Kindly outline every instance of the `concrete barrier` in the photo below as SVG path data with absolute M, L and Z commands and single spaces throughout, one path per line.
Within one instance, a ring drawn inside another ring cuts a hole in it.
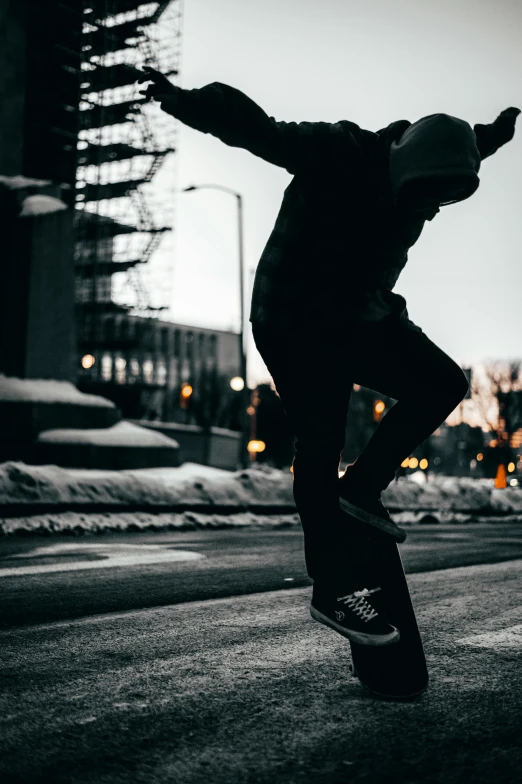
M 181 462 L 189 462 L 196 463 L 226 470 L 236 470 L 238 466 L 241 436 L 239 432 L 221 428 L 213 427 L 206 429 L 200 426 L 177 423 L 159 422 L 144 420 L 125 420 L 131 423 L 163 434 L 174 439 L 179 443 L 181 454 Z
M 39 465 L 57 465 L 61 467 L 119 470 L 160 467 L 178 467 L 181 461 L 179 444 L 174 440 L 159 433 L 155 433 L 127 422 L 121 422 L 111 428 L 82 430 L 72 429 L 49 430 L 41 433 L 33 446 L 32 455 L 33 463 Z

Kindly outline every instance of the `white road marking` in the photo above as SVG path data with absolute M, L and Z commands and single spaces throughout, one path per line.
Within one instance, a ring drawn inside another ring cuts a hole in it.
M 83 544 L 67 543 L 35 548 L 31 551 L 6 556 L 0 560 L 0 577 L 32 575 L 47 573 L 97 569 L 171 562 L 177 562 L 197 560 L 206 557 L 200 553 L 169 548 L 166 544 L 159 545 L 111 544 Z M 55 563 L 3 568 L 3 564 L 8 563 L 14 558 L 27 560 L 28 558 L 51 557 L 59 560 Z M 61 560 L 73 555 L 86 552 L 101 556 L 101 560 L 73 561 Z
M 459 644 L 468 645 L 476 647 L 495 649 L 513 649 L 520 650 L 522 647 L 522 624 L 518 624 L 504 629 L 484 633 L 463 638 L 456 641 Z

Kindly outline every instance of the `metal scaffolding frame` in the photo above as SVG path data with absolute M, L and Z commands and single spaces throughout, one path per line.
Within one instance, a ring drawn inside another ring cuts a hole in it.
M 76 296 L 80 344 L 102 347 L 100 323 L 108 313 L 120 312 L 150 317 L 156 312 L 169 309 L 172 289 L 172 253 L 158 254 L 163 237 L 173 230 L 174 173 L 178 123 L 163 113 L 157 104 L 146 103 L 138 91 L 144 87 L 135 81 L 145 64 L 167 75 L 174 84 L 180 70 L 183 0 L 147 2 L 140 0 L 82 0 L 83 29 L 81 38 L 80 115 L 78 142 L 75 222 L 76 232 L 75 254 Z M 161 174 L 168 176 L 161 185 Z

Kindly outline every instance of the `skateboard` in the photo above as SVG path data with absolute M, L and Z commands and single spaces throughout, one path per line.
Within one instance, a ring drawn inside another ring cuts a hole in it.
M 372 604 L 391 624 L 400 630 L 400 638 L 398 642 L 385 646 L 370 646 L 350 641 L 352 661 L 352 674 L 359 679 L 362 685 L 376 696 L 389 699 L 411 699 L 422 694 L 427 688 L 429 678 L 422 641 L 419 631 L 400 554 L 395 539 L 351 515 L 349 519 L 351 543 L 367 564 L 365 569 L 373 586 L 379 586 L 383 589 L 372 597 Z

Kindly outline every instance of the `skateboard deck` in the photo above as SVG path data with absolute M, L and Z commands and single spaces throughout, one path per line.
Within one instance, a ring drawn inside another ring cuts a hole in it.
M 350 641 L 353 674 L 371 692 L 383 698 L 394 699 L 410 699 L 423 693 L 427 688 L 429 678 L 422 641 L 419 631 L 400 554 L 396 543 L 391 537 L 354 518 L 349 521 L 353 526 L 353 544 L 367 563 L 366 571 L 372 584 L 366 587 L 380 586 L 383 590 L 372 595 L 372 604 L 391 624 L 400 630 L 400 638 L 398 642 L 385 646 L 370 646 Z

